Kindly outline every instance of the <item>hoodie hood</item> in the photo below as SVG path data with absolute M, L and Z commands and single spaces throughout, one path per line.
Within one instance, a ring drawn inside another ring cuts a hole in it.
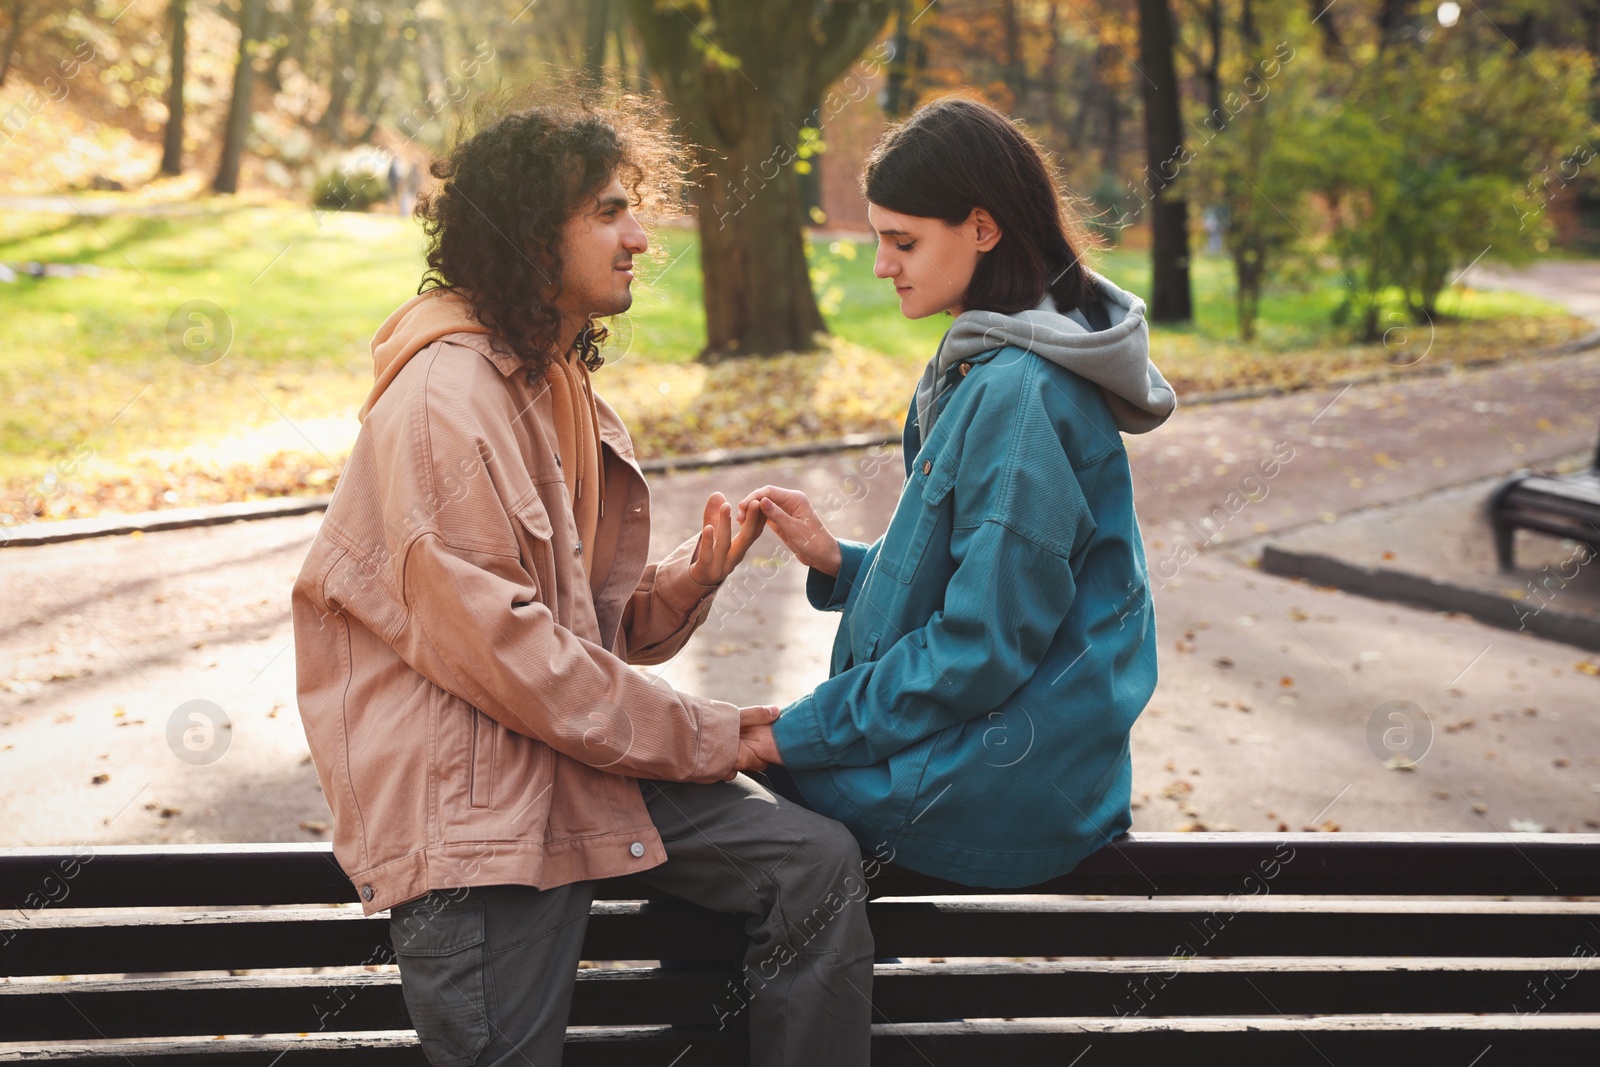
M 393 312 L 377 331 L 371 342 L 375 382 L 357 417 L 363 422 L 380 396 L 413 356 L 444 336 L 460 333 L 487 334 L 491 332 L 474 318 L 470 302 L 452 289 L 434 288 L 410 299 Z
M 1014 345 L 1099 384 L 1118 428 L 1124 433 L 1145 433 L 1163 424 L 1176 408 L 1176 393 L 1149 359 L 1149 334 L 1144 301 L 1091 270 L 1088 276 L 1102 298 L 1111 326 L 1095 332 L 1080 309 L 1059 313 L 1048 291 L 1037 308 L 1012 314 L 973 310 L 958 315 L 923 374 L 916 391 L 918 427 L 923 441 L 930 435 L 949 369 L 984 352 Z

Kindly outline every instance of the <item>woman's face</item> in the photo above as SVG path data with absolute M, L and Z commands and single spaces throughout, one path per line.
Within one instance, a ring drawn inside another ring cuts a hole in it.
M 975 206 L 964 221 L 952 226 L 939 219 L 901 214 L 869 202 L 868 219 L 880 241 L 873 270 L 876 276 L 894 281 L 903 316 L 914 320 L 944 311 L 960 314 L 961 303 L 981 256 L 995 246 L 1002 236 L 986 209 Z

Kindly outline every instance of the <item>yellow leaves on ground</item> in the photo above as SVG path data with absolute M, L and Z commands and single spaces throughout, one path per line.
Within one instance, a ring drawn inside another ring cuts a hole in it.
M 215 434 L 189 435 L 190 444 L 118 455 L 115 448 L 83 446 L 75 462 L 57 464 L 42 477 L 22 475 L 4 478 L 5 499 L 18 502 L 14 522 L 65 519 L 332 491 L 359 429 L 354 412 L 367 387 L 346 374 L 331 374 L 321 385 L 305 374 L 270 383 L 264 393 L 247 374 L 214 384 L 205 396 L 147 394 L 140 400 L 183 421 L 172 408 L 204 403 L 204 426 Z M 632 433 L 638 458 L 717 452 L 836 438 L 854 433 L 898 433 L 922 366 L 919 359 L 895 359 L 834 338 L 820 352 L 728 360 L 714 365 L 649 363 L 624 359 L 603 367 L 594 380 L 601 396 L 614 406 Z M 328 402 L 337 398 L 352 406 L 344 415 L 327 415 Z

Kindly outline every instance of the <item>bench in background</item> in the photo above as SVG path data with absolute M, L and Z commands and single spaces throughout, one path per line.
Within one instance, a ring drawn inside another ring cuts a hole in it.
M 1493 492 L 1489 501 L 1489 514 L 1494 531 L 1498 564 L 1503 571 L 1514 567 L 1514 532 L 1520 527 L 1575 540 L 1588 546 L 1591 552 L 1600 552 L 1600 444 L 1589 469 L 1568 474 L 1548 476 L 1527 470 L 1520 470 L 1507 477 Z
M 955 1066 L 1003 1060 L 1010 1067 L 1204 1062 L 1249 1065 L 1509 1065 L 1594 1062 L 1600 1046 L 1600 899 L 1600 871 L 1600 834 L 1250 834 L 1138 834 L 1116 840 L 1068 876 L 1019 894 L 971 890 L 886 865 L 873 881 L 869 911 L 879 954 L 938 961 L 877 965 L 873 1063 Z M 384 916 L 363 917 L 327 845 L 268 844 L 0 850 L 0 976 L 0 1061 L 82 1065 L 378 1065 L 424 1065 L 403 1003 Z M 672 967 L 585 968 L 578 974 L 565 1063 L 673 1067 L 740 1063 L 745 1018 L 732 994 L 743 939 L 740 920 L 672 901 L 648 901 L 642 884 L 622 878 L 601 884 L 584 950 L 590 960 L 670 960 Z M 306 968 L 378 968 L 316 975 Z

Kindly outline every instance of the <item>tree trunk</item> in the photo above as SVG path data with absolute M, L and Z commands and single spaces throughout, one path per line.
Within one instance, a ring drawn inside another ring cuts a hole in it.
M 1411 15 L 1412 0 L 1382 0 L 1377 15 L 1378 45 L 1380 52 L 1386 45 L 1398 42 L 1401 38 Z
M 0 87 L 3 87 L 12 65 L 16 45 L 26 13 L 26 0 L 11 0 L 11 24 L 7 32 L 4 44 L 0 46 Z
M 377 23 L 369 23 L 358 44 L 360 54 L 351 58 L 361 60 L 362 84 L 354 108 L 357 118 L 370 124 L 376 121 L 372 106 L 376 91 L 384 76 L 385 58 L 389 52 L 389 41 L 386 24 L 381 21 Z
M 1266 267 L 1266 250 L 1259 241 L 1241 241 L 1235 248 L 1233 256 L 1237 282 L 1236 311 L 1241 340 L 1250 341 L 1255 338 L 1260 298 Z
M 1119 151 L 1122 145 L 1120 122 L 1122 112 L 1120 95 L 1115 84 L 1106 79 L 1105 74 L 1109 61 L 1110 50 L 1102 44 L 1096 48 L 1095 76 L 1104 88 L 1102 99 L 1104 106 L 1100 126 L 1102 137 L 1102 171 L 1114 174 L 1119 168 Z
M 345 143 L 345 114 L 352 83 L 352 58 L 355 52 L 357 31 L 353 17 L 341 28 L 336 24 L 331 34 L 332 59 L 329 78 L 329 101 L 316 126 L 339 144 Z
M 612 0 L 589 0 L 587 18 L 583 71 L 590 84 L 597 87 L 603 83 L 607 32 Z
M 1045 106 L 1051 129 L 1058 136 L 1067 127 L 1067 119 L 1062 102 L 1061 45 L 1058 5 L 1051 2 L 1048 6 L 1045 31 L 1049 40 L 1039 80 L 1046 97 Z M 1082 140 L 1075 136 L 1070 143 L 1076 148 Z M 1086 105 L 1080 108 L 1080 114 L 1089 110 Z
M 253 54 L 264 11 L 264 0 L 241 0 L 239 53 L 219 165 L 212 189 L 219 193 L 236 193 L 244 144 L 248 132 L 251 113 L 251 98 L 254 82 Z
M 1222 115 L 1221 63 L 1223 47 L 1223 23 L 1222 0 L 1211 0 L 1206 16 L 1210 45 L 1209 62 L 1204 72 L 1208 94 L 1208 102 L 1212 115 Z
M 908 21 L 908 0 L 896 0 L 895 9 L 896 28 L 892 40 L 892 55 L 885 81 L 883 110 L 890 119 L 902 118 L 909 109 L 907 86 L 912 45 L 912 38 Z
M 1014 106 L 1022 104 L 1026 89 L 1024 65 L 1021 50 L 1021 29 L 1016 8 L 1016 0 L 1005 0 L 1002 11 L 1006 53 L 1003 69 L 1005 82 L 1012 95 Z
M 742 100 L 722 100 L 713 105 L 719 112 L 735 107 L 744 112 L 743 131 L 736 141 L 721 147 L 726 158 L 704 160 L 712 174 L 702 183 L 697 200 L 707 331 L 706 358 L 713 360 L 729 354 L 772 354 L 815 349 L 814 335 L 827 329 L 812 292 L 802 230 L 804 215 L 798 178 L 794 170 L 790 118 L 773 99 L 732 89 Z
M 1187 205 L 1174 188 L 1183 159 L 1180 101 L 1173 50 L 1173 25 L 1168 0 L 1139 0 L 1141 61 L 1145 107 L 1146 151 L 1148 171 L 1152 179 L 1152 294 L 1149 307 L 1152 322 L 1182 322 L 1192 320 L 1192 299 L 1190 286 Z
M 163 151 L 160 172 L 167 175 L 179 175 L 182 170 L 183 140 L 185 116 L 184 96 L 186 45 L 186 0 L 171 0 L 170 7 L 172 40 L 170 47 L 170 72 L 168 102 L 169 112 L 165 130 Z
M 1335 13 L 1331 5 L 1322 0 L 1307 0 L 1314 21 L 1322 30 L 1322 48 L 1323 54 L 1330 57 L 1342 54 L 1346 47 L 1337 26 Z
M 825 325 L 811 288 L 802 231 L 806 221 L 794 166 L 805 108 L 824 98 L 828 88 L 878 33 L 888 13 L 888 0 L 843 0 L 767 7 L 734 2 L 709 4 L 710 19 L 697 25 L 679 9 L 658 7 L 652 0 L 629 0 L 629 9 L 652 68 L 705 168 L 696 196 L 707 327 L 706 359 L 812 350 Z M 703 51 L 707 40 L 732 61 L 711 61 Z

